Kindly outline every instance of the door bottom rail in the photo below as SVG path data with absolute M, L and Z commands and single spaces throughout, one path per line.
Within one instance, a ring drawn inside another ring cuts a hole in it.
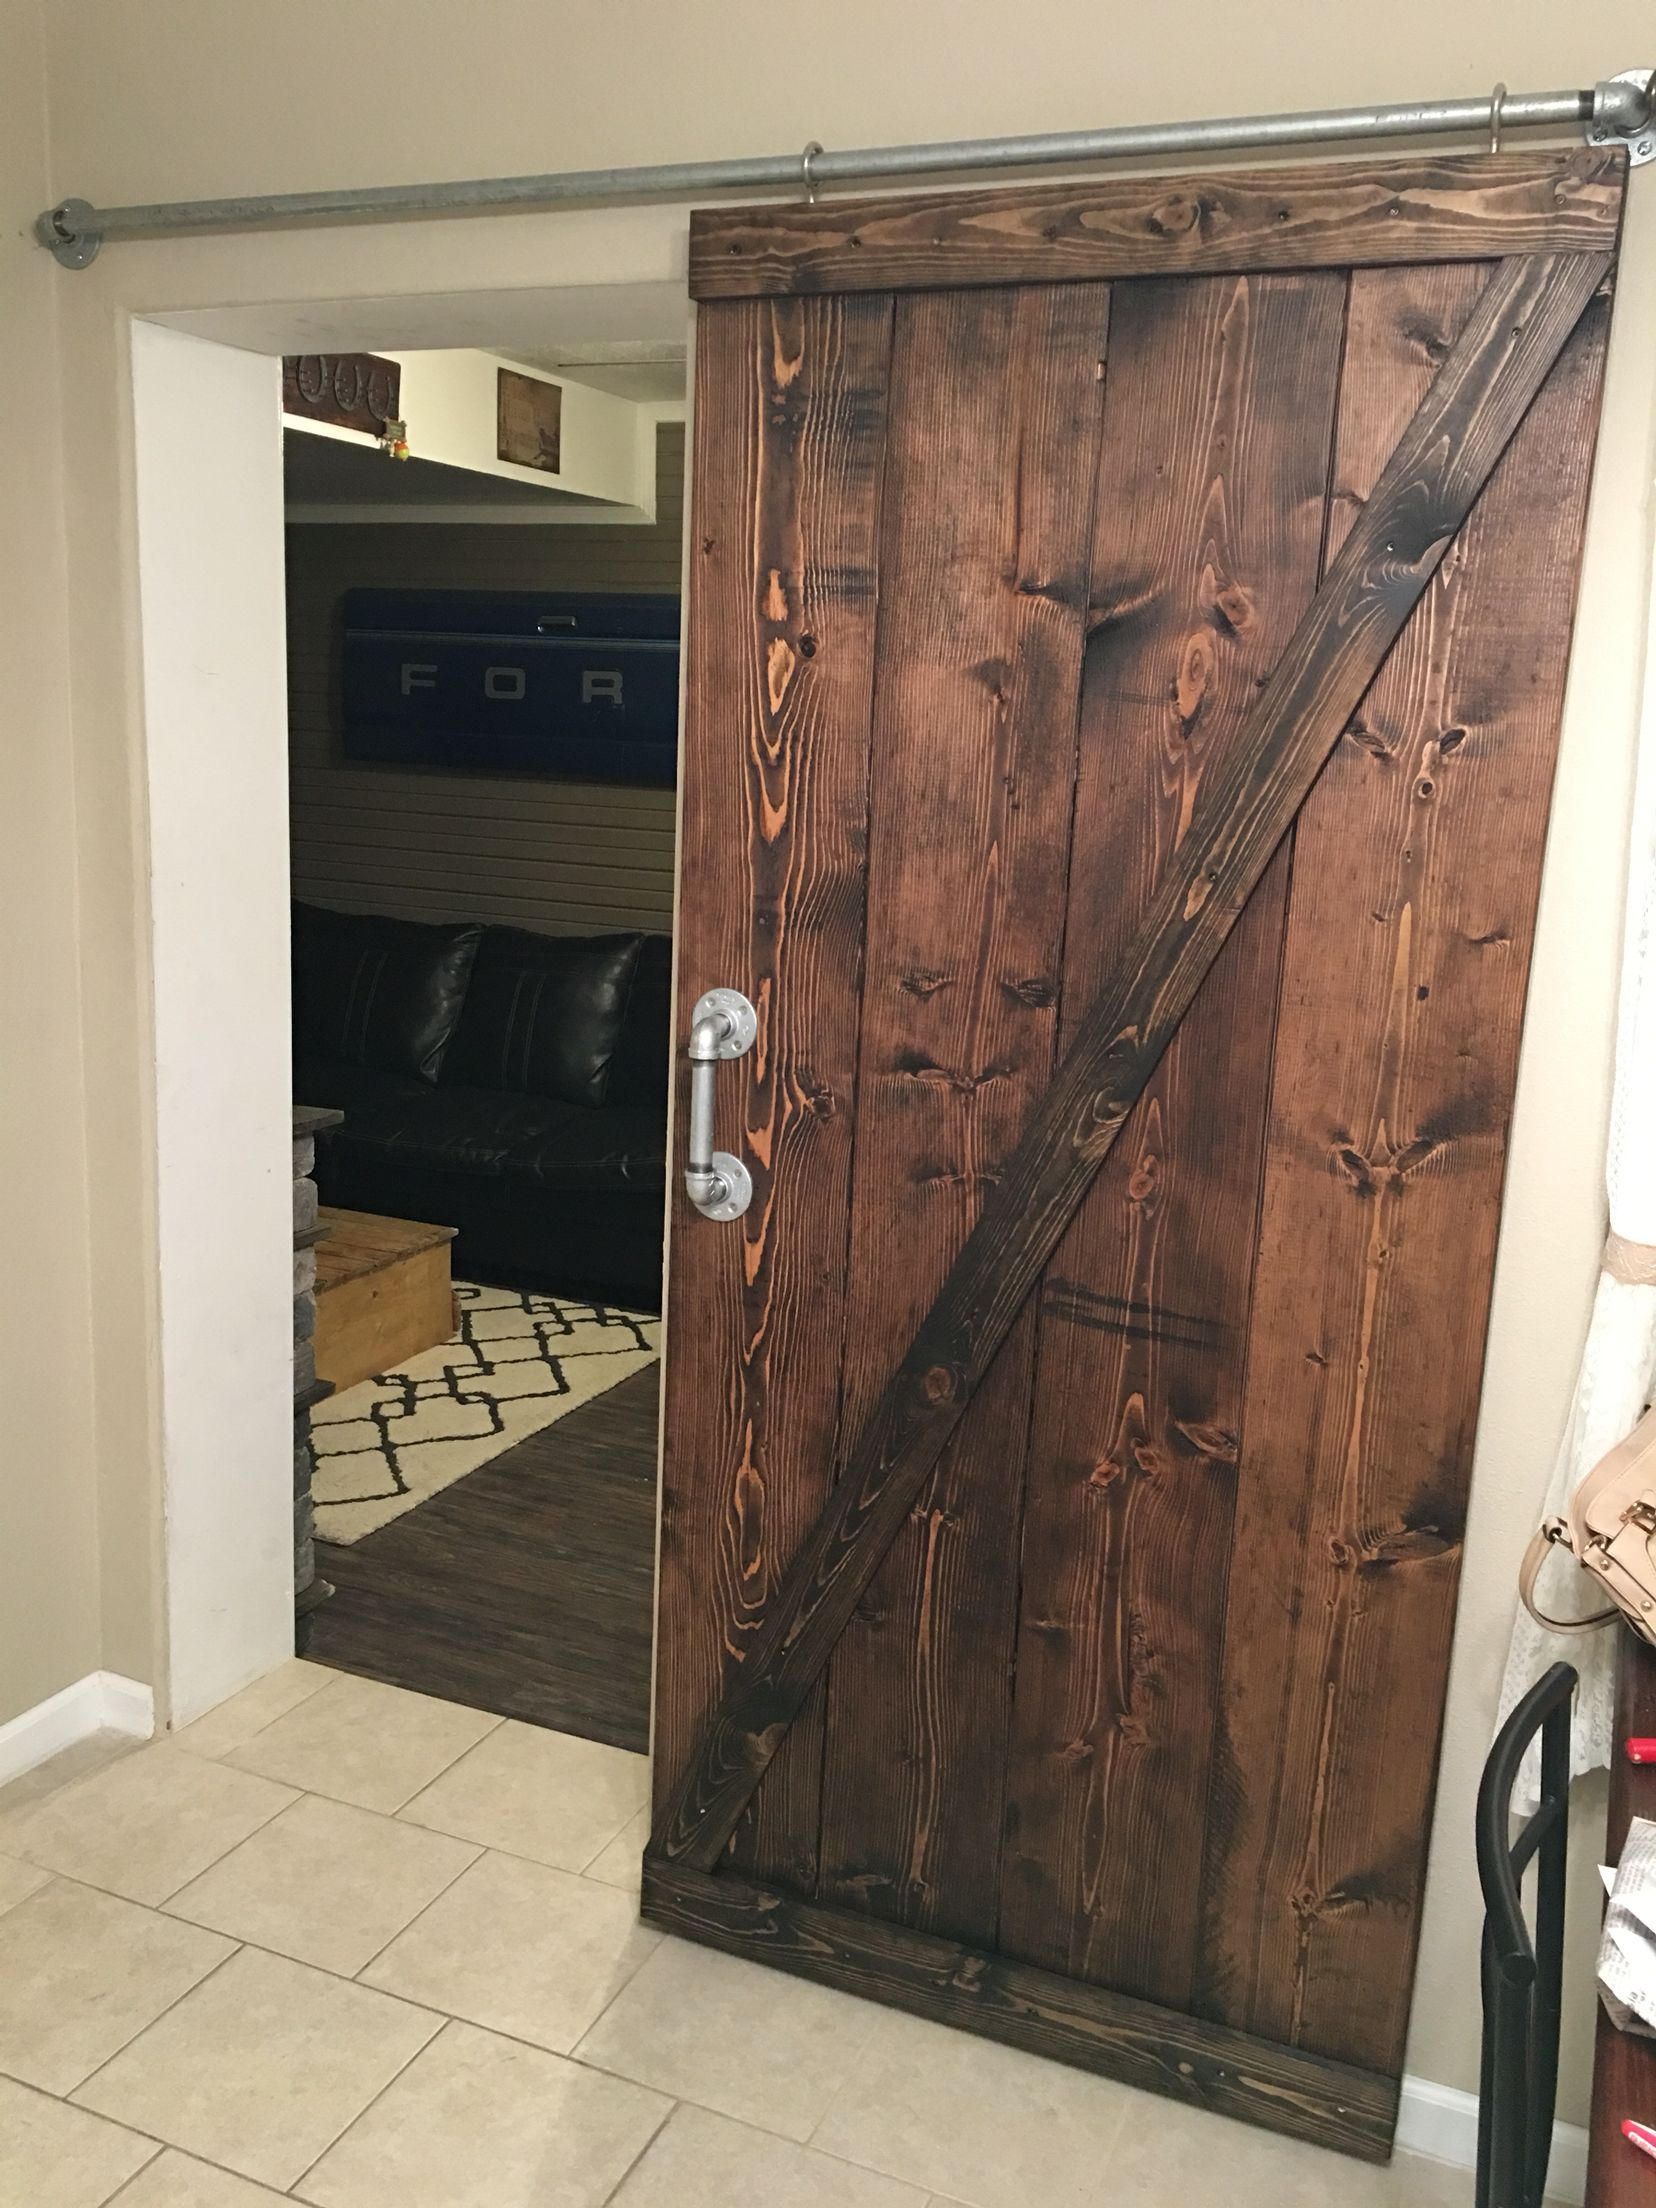
M 641 1908 L 645 1921 L 686 1938 L 1135 2086 L 1375 2163 L 1390 2159 L 1397 2118 L 1399 2079 L 1277 2043 L 941 1937 L 793 1897 L 733 1876 L 679 1866 L 645 1854 Z

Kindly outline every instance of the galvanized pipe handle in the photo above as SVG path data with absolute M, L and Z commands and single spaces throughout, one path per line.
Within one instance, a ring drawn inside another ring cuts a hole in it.
M 713 1149 L 716 1069 L 720 1061 L 740 1057 L 751 1048 L 757 1034 L 757 1017 L 752 1003 L 736 989 L 715 988 L 703 994 L 693 1009 L 688 1050 L 691 1072 L 685 1182 L 688 1198 L 704 1216 L 720 1221 L 739 1218 L 752 1202 L 752 1180 L 747 1168 L 737 1156 Z

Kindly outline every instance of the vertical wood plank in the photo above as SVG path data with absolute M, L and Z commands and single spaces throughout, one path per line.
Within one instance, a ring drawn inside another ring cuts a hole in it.
M 1507 1131 L 1594 436 L 1606 313 L 1592 303 L 1301 813 L 1285 953 L 1224 1661 L 1222 1736 L 1210 1800 L 1205 1932 L 1195 2009 L 1275 2040 L 1395 2073 L 1402 2057 L 1468 1484 Z M 1339 437 L 1342 504 L 1357 510 L 1405 415 L 1470 307 L 1477 270 L 1377 271 L 1354 277 Z
M 1252 899 L 1049 1267 L 1044 1285 L 1030 1455 L 1000 1945 L 1018 1958 L 1176 2006 L 1188 2001 L 1197 1933 L 1203 1817 L 1214 1713 L 1276 983 L 1290 862 L 1286 845 Z M 1117 287 L 1100 476 L 1064 985 L 1065 1043 L 1128 942 L 1182 837 L 1205 775 L 1225 754 L 1317 585 L 1346 292 L 1343 275 L 1317 274 L 1135 283 Z
M 973 1223 L 1053 1066 L 1088 571 L 1092 475 L 1098 448 L 1109 296 L 1104 286 L 909 296 L 896 306 L 876 693 L 867 946 L 850 1271 L 851 1314 L 839 1440 L 849 1447 Z M 972 1939 L 993 1935 L 998 1874 L 993 1805 L 1000 1796 L 1016 1600 L 1014 1575 L 1034 1327 L 1021 1320 L 845 1633 L 831 1665 L 819 1894 L 896 1921 Z
M 675 1171 L 666 1378 L 654 1780 L 659 1802 L 677 1778 L 830 1483 L 844 1325 L 844 1264 L 858 1031 L 880 484 L 891 317 L 889 298 L 727 304 L 699 315 L 678 955 L 678 1037 L 701 990 L 717 982 L 743 988 L 759 1011 L 759 1040 L 745 1059 L 719 1069 L 718 1141 L 745 1154 L 756 1182 L 753 1204 L 740 1223 L 711 1224 L 689 1207 Z M 814 1868 L 819 1745 L 805 1730 L 784 1752 L 733 1846 L 744 1865 L 788 1883 Z

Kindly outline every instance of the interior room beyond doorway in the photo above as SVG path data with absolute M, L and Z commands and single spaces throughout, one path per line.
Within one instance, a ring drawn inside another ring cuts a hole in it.
M 311 1501 L 295 1540 L 301 1644 L 315 1662 L 639 1752 L 646 1748 L 651 1655 L 686 375 L 681 313 L 656 308 L 654 336 L 624 311 L 598 335 L 436 353 L 289 356 L 283 374 L 294 1036 L 297 1299 L 302 1455 Z

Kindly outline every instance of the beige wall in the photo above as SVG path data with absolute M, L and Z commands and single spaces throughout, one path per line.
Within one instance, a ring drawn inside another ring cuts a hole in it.
M 53 188 L 111 200 L 356 183 L 837 144 L 1297 106 L 1583 82 L 1655 56 L 1648 1 L 1396 0 L 1378 16 L 1367 0 L 1166 12 L 1030 0 L 1012 17 L 986 0 L 895 10 L 882 0 L 778 0 L 764 19 L 678 0 L 635 0 L 624 16 L 594 0 L 495 0 L 486 22 L 458 0 L 256 11 L 222 0 L 162 0 L 102 12 L 93 38 L 81 10 L 54 0 L 50 65 Z M 137 1671 L 152 1645 L 157 1451 L 145 868 L 124 363 L 128 314 L 243 309 L 209 326 L 253 342 L 431 343 L 417 294 L 662 278 L 683 266 L 683 210 L 648 209 L 122 246 L 81 276 L 60 276 L 16 251 L 26 291 L 1 472 L 25 470 L 10 570 L 34 607 L 19 697 L 49 756 L 7 757 L 3 774 L 30 777 L 0 821 L 0 879 L 33 930 L 67 924 L 67 886 L 79 866 L 89 1204 L 83 1203 L 74 1037 L 55 1028 L 36 1046 L 14 1137 L 34 1162 L 26 1242 L 58 1272 L 47 1326 L 33 1285 L 26 1352 L 6 1337 L 8 1416 L 26 1410 L 0 1469 L 0 1495 L 49 1471 L 82 1503 L 52 1582 L 13 1575 L 0 1647 L 13 1702 L 34 1692 L 39 1659 L 8 1621 L 17 1576 L 53 1586 L 63 1615 L 89 1630 L 94 1561 L 83 1518 L 87 1436 L 68 1398 L 84 1376 L 84 1265 L 93 1272 L 98 1485 L 106 1556 L 103 1661 Z M 1476 1905 L 1467 1836 L 1472 1787 L 1493 1707 L 1516 1561 L 1561 1423 L 1595 1262 L 1626 797 L 1649 566 L 1653 415 L 1656 411 L 1656 170 L 1635 182 L 1519 1103 L 1410 2068 L 1459 2088 L 1476 2085 Z M 55 744 L 65 621 L 53 500 L 51 298 L 60 312 L 74 674 L 74 814 Z M 1579 2116 L 1588 2006 L 1581 2000 L 1565 2112 Z M 62 949 L 49 1025 L 74 1001 Z M 14 180 L 11 223 L 33 211 L 28 174 Z M 376 301 L 341 320 L 330 301 Z M 69 1631 L 58 1664 L 80 1663 Z
M 650 525 L 307 524 L 286 532 L 293 887 L 296 896 L 339 907 L 428 920 L 485 918 L 560 934 L 640 927 L 667 932 L 672 924 L 675 798 L 673 790 L 509 775 L 472 776 L 352 763 L 342 756 L 339 695 L 340 597 L 353 587 L 678 592 L 681 568 L 685 436 L 681 424 L 667 424 L 657 433 L 657 519 Z
M 18 232 L 18 219 L 45 182 L 45 117 L 37 9 L 23 4 L 0 10 L 0 184 L 8 214 L 0 255 L 0 423 L 10 430 L 0 472 L 0 895 L 0 1157 L 5 1158 L 4 1261 L 0 1266 L 0 1725 L 100 1666 L 93 1432 L 87 1391 L 91 1346 L 76 907 L 77 845 L 67 691 L 70 653 L 54 332 L 56 273 Z

